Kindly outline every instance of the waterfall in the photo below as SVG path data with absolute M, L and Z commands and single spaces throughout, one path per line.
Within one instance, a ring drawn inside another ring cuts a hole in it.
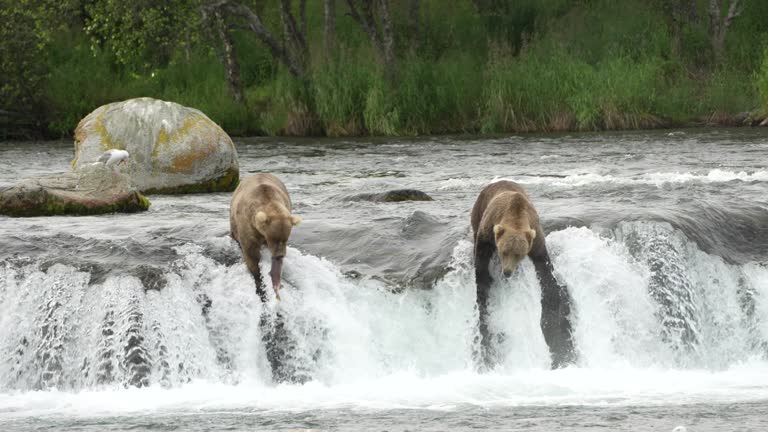
M 468 374 L 475 376 L 473 354 L 477 338 L 472 243 L 462 239 L 455 246 L 450 270 L 428 290 L 393 290 L 383 280 L 347 277 L 333 263 L 290 247 L 285 260 L 282 300 L 259 304 L 252 279 L 242 263 L 220 263 L 201 245 L 187 244 L 176 249 L 179 258 L 164 269 L 165 286 L 144 287 L 139 276 L 115 273 L 94 279 L 89 271 L 65 263 L 45 266 L 31 259 L 15 258 L 0 263 L 0 391 L 46 390 L 73 391 L 143 387 L 173 389 L 201 381 L 215 386 L 248 383 L 268 387 L 274 386 L 264 331 L 280 336 L 277 355 L 285 372 L 309 384 L 340 388 L 373 380 L 396 380 L 403 374 L 437 382 L 452 377 L 459 382 Z M 623 222 L 610 229 L 569 228 L 550 233 L 547 240 L 559 280 L 567 285 L 573 298 L 575 340 L 579 358 L 576 368 L 549 372 L 549 354 L 539 327 L 539 288 L 533 265 L 527 260 L 512 278 L 495 283 L 489 307 L 500 365 L 480 381 L 490 377 L 572 373 L 571 369 L 636 370 L 722 371 L 768 357 L 768 268 L 762 263 L 733 264 L 701 250 L 681 232 L 662 222 Z M 219 247 L 231 252 L 236 245 L 218 238 Z

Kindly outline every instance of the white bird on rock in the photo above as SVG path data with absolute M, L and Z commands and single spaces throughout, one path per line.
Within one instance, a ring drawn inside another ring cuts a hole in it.
M 104 152 L 98 159 L 97 164 L 101 163 L 107 166 L 114 165 L 118 165 L 127 162 L 129 157 L 129 153 L 124 150 L 115 149 L 111 149 Z

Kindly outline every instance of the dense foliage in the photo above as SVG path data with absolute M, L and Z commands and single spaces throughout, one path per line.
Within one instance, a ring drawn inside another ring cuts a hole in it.
M 707 121 L 727 121 L 738 113 L 768 106 L 768 2 L 749 0 L 481 0 L 437 0 L 268 0 L 264 1 L 164 0 L 0 0 L 0 137 L 63 136 L 71 134 L 79 119 L 102 103 L 148 95 L 201 109 L 232 134 L 344 135 L 623 129 Z

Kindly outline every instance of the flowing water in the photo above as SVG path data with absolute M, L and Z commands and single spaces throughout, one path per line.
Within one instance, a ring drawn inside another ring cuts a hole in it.
M 238 139 L 242 176 L 261 171 L 273 172 L 285 181 L 303 223 L 294 229 L 284 268 L 283 300 L 260 305 L 238 249 L 228 235 L 228 194 L 153 196 L 150 211 L 133 215 L 0 219 L 0 430 L 487 430 L 768 431 L 768 136 L 761 129 L 481 138 L 444 137 L 427 139 L 325 140 Z M 491 180 L 511 178 L 526 187 L 542 218 L 556 275 L 571 291 L 578 364 L 553 371 L 540 327 L 539 285 L 532 264 L 526 261 L 512 277 L 495 284 L 489 309 L 502 362 L 490 373 L 476 373 L 474 357 L 477 332 L 469 211 L 480 189 Z M 72 143 L 0 143 L 0 186 L 24 177 L 68 169 Z M 282 364 L 301 384 L 273 380 L 262 337 L 262 316 L 282 315 Z M 433 196 L 432 202 L 375 203 L 351 199 L 356 195 L 398 188 L 417 188 Z

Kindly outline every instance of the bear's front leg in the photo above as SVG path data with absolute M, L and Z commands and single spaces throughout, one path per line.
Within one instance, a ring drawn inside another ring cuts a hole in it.
M 543 254 L 532 258 L 541 286 L 541 299 L 542 311 L 540 324 L 546 342 L 549 348 L 552 358 L 552 368 L 561 368 L 575 361 L 575 356 L 570 318 L 571 312 L 569 295 L 566 288 L 558 283 L 553 274 L 553 267 L 546 249 Z
M 255 282 L 256 292 L 260 299 L 261 303 L 267 303 L 268 299 L 262 277 L 260 271 L 257 269 L 254 273 L 252 270 L 252 274 Z
M 479 318 L 480 348 L 480 358 L 481 366 L 487 369 L 492 366 L 492 362 L 490 350 L 490 338 L 488 326 L 488 298 L 492 279 L 488 268 L 493 251 L 493 247 L 479 242 L 475 249 L 475 270 L 477 295 L 476 302 L 478 308 Z
M 260 248 L 254 247 L 244 250 L 245 263 L 253 277 L 255 282 L 256 292 L 262 303 L 266 303 L 268 299 L 259 266 L 259 263 L 261 259 L 261 253 Z

